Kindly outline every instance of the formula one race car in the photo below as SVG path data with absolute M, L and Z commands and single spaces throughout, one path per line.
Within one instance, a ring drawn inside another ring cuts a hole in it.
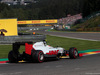
M 62 56 L 68 56 L 73 59 L 76 59 L 78 56 L 78 52 L 76 48 L 74 47 L 73 47 L 68 50 L 64 50 L 66 49 L 59 47 L 55 47 L 57 48 L 47 45 L 46 41 L 40 41 L 42 42 L 37 42 L 33 44 L 31 44 L 25 43 L 25 52 L 24 52 L 21 54 L 18 52 L 19 46 L 18 44 L 13 45 L 13 47 L 14 47 L 12 51 L 9 52 L 8 56 L 9 62 L 13 62 L 11 63 L 17 62 L 22 60 L 26 61 L 39 62 L 40 63 L 44 61 L 46 57 L 47 58 L 54 58 L 58 59 Z

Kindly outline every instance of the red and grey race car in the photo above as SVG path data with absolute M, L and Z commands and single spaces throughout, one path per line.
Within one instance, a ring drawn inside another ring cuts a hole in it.
M 25 52 L 22 53 L 24 54 L 20 54 L 18 50 L 19 49 L 19 45 L 18 44 L 14 45 L 12 46 L 14 46 L 13 50 L 9 52 L 8 57 L 9 61 L 13 63 L 16 62 L 23 60 L 25 61 L 38 62 L 40 63 L 44 61 L 46 57 L 47 58 L 54 58 L 58 59 L 63 56 L 68 56 L 73 59 L 76 59 L 78 57 L 78 53 L 77 48 L 73 47 L 68 50 L 63 49 L 65 48 L 60 47 L 56 47 L 56 48 L 49 45 L 47 45 L 46 41 L 39 41 L 41 42 L 37 42 L 33 44 L 31 44 L 25 43 Z

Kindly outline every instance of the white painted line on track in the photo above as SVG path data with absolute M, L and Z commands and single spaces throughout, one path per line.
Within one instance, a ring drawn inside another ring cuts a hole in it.
M 53 35 L 49 34 L 52 36 L 62 37 L 67 38 L 77 39 L 82 40 L 94 41 L 100 41 L 100 40 L 96 40 L 90 39 L 79 38 L 73 37 L 65 36 Z

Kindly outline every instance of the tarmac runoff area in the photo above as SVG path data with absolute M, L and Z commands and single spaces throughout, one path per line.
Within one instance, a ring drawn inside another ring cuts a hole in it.
M 78 51 L 79 55 L 79 57 L 87 56 L 96 54 L 100 54 L 100 49 L 88 49 L 90 50 Z M 0 64 L 8 64 L 9 62 L 8 58 L 4 58 L 0 59 Z M 61 56 L 63 57 L 59 57 L 63 59 L 64 58 L 69 58 L 69 56 Z M 24 62 L 26 61 L 21 60 L 23 61 L 19 61 L 19 63 Z
M 100 33 L 98 32 L 60 32 L 46 31 L 34 31 L 34 32 L 46 35 L 48 35 L 60 37 L 70 38 L 75 39 L 85 40 L 94 41 L 100 41 Z

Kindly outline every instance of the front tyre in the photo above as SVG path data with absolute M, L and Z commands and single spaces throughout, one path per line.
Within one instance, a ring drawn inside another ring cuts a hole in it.
M 43 51 L 39 50 L 36 50 L 36 51 L 32 53 L 32 57 L 35 62 L 42 63 L 44 60 L 44 55 Z
M 72 59 L 76 59 L 78 57 L 78 53 L 77 48 L 73 47 L 69 49 L 69 57 Z

